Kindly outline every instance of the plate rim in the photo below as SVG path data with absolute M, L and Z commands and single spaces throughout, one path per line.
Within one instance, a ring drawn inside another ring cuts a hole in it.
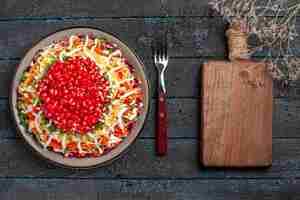
M 9 105 L 17 132 L 34 153 L 43 159 L 57 166 L 72 169 L 90 169 L 105 166 L 112 163 L 126 153 L 135 142 L 142 131 L 149 115 L 150 99 L 150 88 L 149 79 L 147 75 L 145 66 L 141 59 L 137 54 L 135 50 L 117 36 L 107 31 L 91 26 L 73 26 L 57 30 L 46 35 L 32 45 L 25 53 L 15 69 L 12 81 L 10 86 Z M 17 88 L 19 81 L 18 72 L 23 73 L 29 66 L 24 66 L 24 62 L 28 60 L 32 61 L 33 57 L 39 49 L 43 48 L 42 44 L 51 41 L 50 44 L 57 40 L 51 40 L 51 38 L 58 38 L 60 34 L 66 36 L 73 32 L 79 33 L 86 32 L 83 34 L 93 33 L 93 34 L 97 33 L 103 35 L 112 39 L 125 54 L 130 54 L 131 59 L 135 59 L 135 63 L 134 68 L 139 70 L 139 75 L 143 81 L 144 93 L 144 110 L 142 120 L 139 118 L 139 126 L 135 130 L 135 134 L 130 137 L 130 134 L 127 138 L 105 155 L 99 157 L 81 158 L 71 158 L 63 157 L 63 155 L 43 148 L 30 133 L 23 128 L 18 121 L 19 119 L 17 115 L 18 114 L 15 103 L 16 103 L 17 97 L 15 90 Z M 54 157 L 60 157 L 60 161 L 52 159 Z M 86 160 L 90 161 L 89 164 L 82 164 Z M 76 161 L 75 165 L 72 161 Z

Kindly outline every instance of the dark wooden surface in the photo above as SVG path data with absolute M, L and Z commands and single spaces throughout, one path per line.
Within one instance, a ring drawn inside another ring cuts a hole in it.
M 209 200 L 234 199 L 241 200 L 264 199 L 287 199 L 291 200 L 300 199 L 300 99 L 300 88 L 298 84 L 288 92 L 288 97 L 282 97 L 275 86 L 273 122 L 273 166 L 268 169 L 249 169 L 245 170 L 219 169 L 207 169 L 200 166 L 198 158 L 199 140 L 199 126 L 200 66 L 207 60 L 224 58 L 226 54 L 226 46 L 224 32 L 225 25 L 219 17 L 211 17 L 207 4 L 208 0 L 189 0 L 185 1 L 165 0 L 130 0 L 126 1 L 116 0 L 105 1 L 91 0 L 59 0 L 55 1 L 43 0 L 2 0 L 0 4 L 0 193 L 0 200 L 32 199 L 61 200 L 139 199 L 182 199 L 186 200 L 199 199 Z M 149 118 L 140 137 L 125 156 L 110 166 L 88 171 L 75 171 L 58 168 L 39 159 L 26 149 L 22 141 L 16 134 L 8 108 L 9 85 L 15 68 L 23 55 L 35 42 L 52 32 L 62 28 L 80 25 L 94 26 L 115 34 L 135 49 L 145 62 L 150 80 L 152 94 L 156 85 L 155 71 L 151 61 L 150 44 L 154 37 L 163 32 L 167 27 L 171 58 L 167 74 L 169 129 L 169 156 L 162 158 L 156 157 L 154 143 L 155 123 L 155 94 L 153 98 Z

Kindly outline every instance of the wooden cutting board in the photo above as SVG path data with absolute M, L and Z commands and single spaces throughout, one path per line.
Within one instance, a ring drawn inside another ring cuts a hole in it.
M 234 62 L 218 61 L 212 61 L 203 65 L 202 94 L 202 145 L 201 158 L 205 166 L 222 167 L 255 167 L 270 166 L 272 162 L 272 91 L 273 88 L 272 81 L 265 69 L 265 64 L 251 61 L 238 61 Z

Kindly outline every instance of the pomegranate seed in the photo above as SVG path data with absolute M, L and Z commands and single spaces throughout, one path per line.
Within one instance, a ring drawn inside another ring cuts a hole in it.
M 86 59 L 76 57 L 63 62 L 58 61 L 52 65 L 43 79 L 38 83 L 38 94 L 42 101 L 41 109 L 45 112 L 46 117 L 52 120 L 57 127 L 62 129 L 67 132 L 78 132 L 83 134 L 92 129 L 102 116 L 102 114 L 105 109 L 105 104 L 109 103 L 108 94 L 108 81 L 103 76 L 94 62 L 88 58 Z

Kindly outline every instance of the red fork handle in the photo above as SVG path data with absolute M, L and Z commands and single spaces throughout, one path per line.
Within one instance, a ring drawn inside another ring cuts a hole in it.
M 167 149 L 168 145 L 167 138 L 168 140 L 167 127 L 167 122 L 168 124 L 167 118 L 166 99 L 166 94 L 164 93 L 160 90 L 159 92 L 158 101 L 157 121 L 156 140 L 156 149 L 157 153 L 159 156 L 163 156 L 167 154 Z

